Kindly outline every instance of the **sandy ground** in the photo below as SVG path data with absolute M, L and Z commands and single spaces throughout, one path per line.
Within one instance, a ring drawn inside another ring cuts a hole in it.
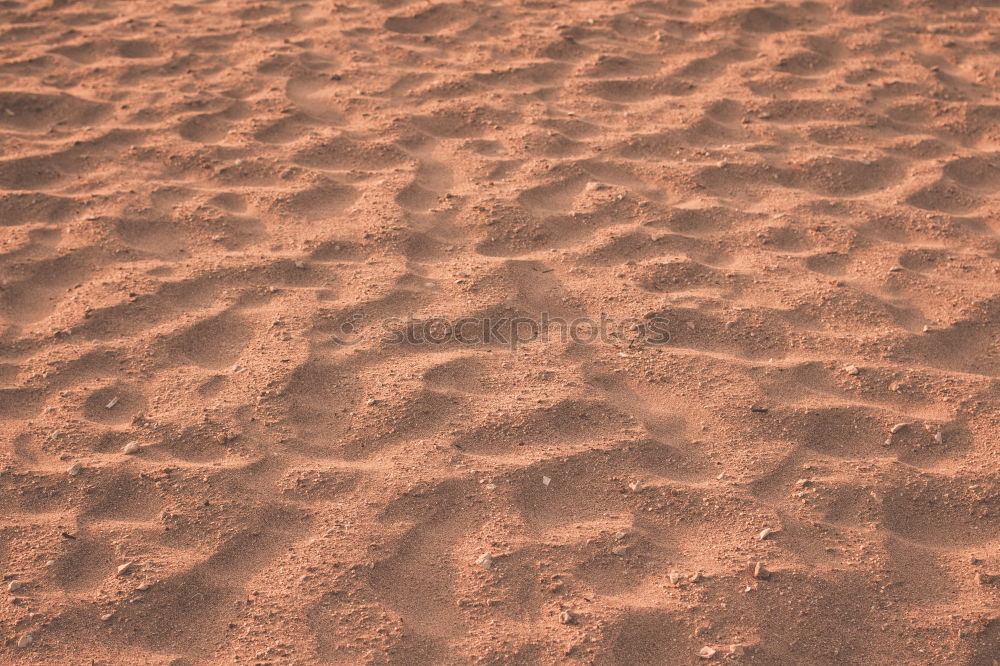
M 522 2 L 6 1 L 0 7 L 0 664 L 19 664 L 998 664 L 1000 645 L 1000 485 L 998 476 L 1000 288 L 1000 6 L 958 0 Z M 601 339 L 458 339 L 449 324 L 582 317 L 612 322 Z

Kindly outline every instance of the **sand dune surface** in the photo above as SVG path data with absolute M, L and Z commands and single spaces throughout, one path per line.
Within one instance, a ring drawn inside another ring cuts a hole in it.
M 967 0 L 482 0 L 300 0 L 0 0 L 0 662 L 7 664 L 598 664 L 940 664 L 994 666 L 1000 662 L 1000 204 L 1000 4 Z

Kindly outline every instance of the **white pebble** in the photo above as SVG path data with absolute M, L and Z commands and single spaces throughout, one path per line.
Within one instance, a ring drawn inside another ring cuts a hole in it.
M 76 462 L 68 468 L 67 473 L 71 476 L 76 476 L 80 474 L 83 470 L 83 466 L 80 462 Z
M 476 560 L 476 564 L 484 569 L 488 570 L 492 568 L 493 563 L 493 559 L 490 553 L 482 553 Z
M 766 568 L 763 562 L 757 561 L 753 569 L 753 577 L 759 579 L 766 579 L 770 577 L 770 572 Z
M 141 449 L 140 445 L 135 441 L 127 443 L 123 449 L 123 453 L 126 455 L 131 455 L 138 454 Z
M 547 476 L 542 476 L 542 481 L 543 485 L 548 486 L 551 482 L 551 478 Z

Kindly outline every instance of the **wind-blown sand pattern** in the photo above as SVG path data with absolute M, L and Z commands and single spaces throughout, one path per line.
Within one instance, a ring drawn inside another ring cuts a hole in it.
M 957 0 L 741 1 L 236 2 L 4 0 L 0 3 L 0 573 L 0 662 L 7 664 L 932 664 L 995 665 L 1000 656 L 1000 455 L 997 448 L 1000 315 L 1000 5 Z M 658 345 L 625 330 L 605 342 L 390 344 L 379 329 L 390 318 L 599 317 L 669 321 L 669 341 Z

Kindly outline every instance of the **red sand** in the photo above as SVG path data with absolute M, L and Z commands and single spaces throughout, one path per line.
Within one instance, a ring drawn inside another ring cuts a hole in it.
M 0 1 L 0 424 L 0 663 L 37 664 L 881 664 L 996 664 L 1000 654 L 1000 488 L 998 468 L 1000 101 L 1000 8 L 961 0 L 525 2 L 94 2 Z M 660 345 L 625 327 L 599 342 L 392 344 L 383 328 L 413 319 L 600 317 L 666 323 L 671 339 Z

